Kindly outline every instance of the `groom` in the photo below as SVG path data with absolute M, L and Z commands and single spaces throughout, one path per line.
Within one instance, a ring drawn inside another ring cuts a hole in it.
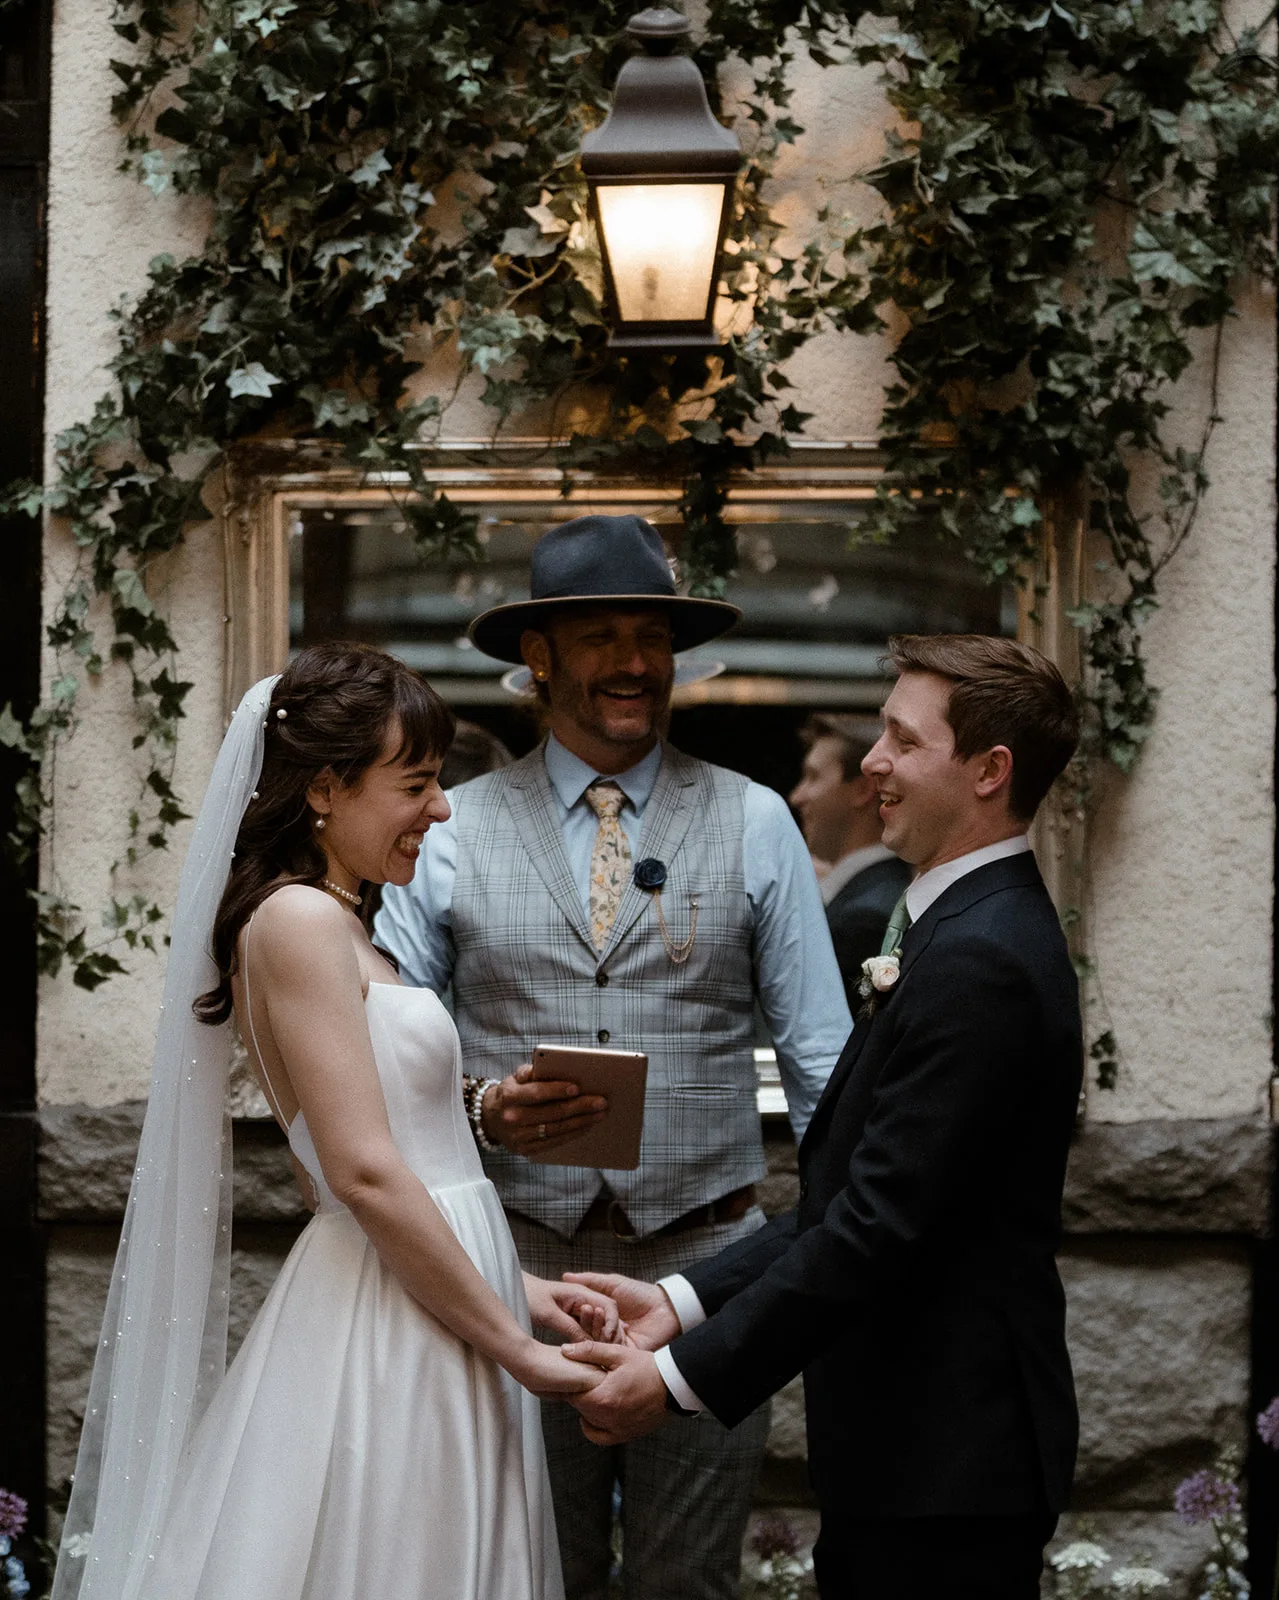
M 1025 644 L 984 636 L 897 637 L 889 648 L 899 678 L 884 708 L 882 735 L 862 765 L 878 788 L 885 843 L 917 871 L 885 939 L 900 961 L 879 961 L 862 1010 L 801 1144 L 799 1208 L 717 1256 L 651 1287 L 625 1278 L 581 1275 L 581 1280 L 615 1294 L 641 1349 L 577 1344 L 565 1352 L 608 1369 L 608 1377 L 578 1403 L 587 1436 L 602 1445 L 646 1431 L 673 1409 L 706 1409 L 732 1427 L 801 1370 L 805 1378 L 811 1475 L 823 1516 L 814 1562 L 822 1600 L 1035 1600 L 1045 1545 L 1069 1493 L 1078 1421 L 1064 1333 L 1064 1298 L 1054 1259 L 1067 1152 L 1081 1084 L 1082 1049 L 1077 987 L 1063 936 L 1025 836 L 1038 805 L 1075 750 L 1079 721 L 1057 668 Z

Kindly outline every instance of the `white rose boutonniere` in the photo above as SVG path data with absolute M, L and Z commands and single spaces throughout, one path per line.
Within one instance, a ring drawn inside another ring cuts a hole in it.
M 901 950 L 897 948 L 888 954 L 868 958 L 862 964 L 862 975 L 859 985 L 859 993 L 864 1002 L 860 1015 L 867 1017 L 872 1015 L 879 998 L 892 990 L 900 976 Z
M 900 955 L 898 951 L 889 954 L 868 958 L 862 965 L 863 977 L 861 989 L 864 996 L 868 998 L 872 991 L 884 992 L 890 990 L 898 980 L 900 973 Z

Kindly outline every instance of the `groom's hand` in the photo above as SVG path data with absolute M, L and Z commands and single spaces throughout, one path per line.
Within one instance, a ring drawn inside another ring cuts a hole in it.
M 643 1350 L 656 1350 L 667 1344 L 681 1332 L 679 1320 L 665 1291 L 656 1285 L 614 1274 L 580 1273 L 563 1273 L 564 1280 L 608 1297 L 616 1303 L 631 1343 Z
M 582 1095 L 574 1082 L 553 1080 L 532 1080 L 532 1065 L 526 1063 L 486 1092 L 481 1108 L 481 1118 L 485 1134 L 492 1141 L 517 1154 L 543 1153 L 597 1125 L 607 1108 L 607 1099 L 598 1095 Z
M 605 1377 L 586 1393 L 566 1396 L 580 1413 L 583 1433 L 593 1444 L 618 1445 L 650 1432 L 668 1419 L 667 1390 L 651 1353 L 630 1347 L 585 1341 L 560 1347 L 562 1355 L 604 1370 Z

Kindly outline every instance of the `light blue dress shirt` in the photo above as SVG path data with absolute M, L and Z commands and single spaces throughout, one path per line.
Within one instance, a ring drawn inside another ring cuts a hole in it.
M 811 859 L 782 796 L 751 781 L 744 795 L 743 863 L 747 896 L 755 915 L 755 978 L 761 1010 L 772 1039 L 795 1135 L 801 1137 L 852 1026 Z M 444 993 L 451 985 L 454 960 L 450 909 L 458 851 L 453 819 L 432 825 L 424 838 L 415 877 L 408 887 L 387 886 L 375 928 L 377 941 L 394 954 L 406 981 Z M 545 748 L 545 762 L 562 829 L 565 851 L 585 912 L 589 905 L 590 862 L 598 823 L 584 792 L 600 775 L 550 735 Z M 637 860 L 643 817 L 661 766 L 662 748 L 657 746 L 631 768 L 612 777 L 626 796 L 618 821 Z

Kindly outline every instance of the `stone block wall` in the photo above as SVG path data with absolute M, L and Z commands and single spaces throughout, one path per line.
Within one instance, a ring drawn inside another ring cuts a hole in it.
M 1247 1442 L 1253 1252 L 1269 1227 L 1273 1134 L 1261 1119 L 1084 1125 L 1075 1143 L 1068 1180 L 1061 1265 L 1068 1296 L 1069 1334 L 1083 1427 L 1073 1513 L 1063 1522 L 1061 1541 L 1073 1535 L 1081 1515 L 1117 1557 L 1150 1556 L 1175 1578 L 1170 1600 L 1199 1593 L 1193 1584 L 1209 1550 L 1202 1530 L 1182 1528 L 1172 1511 L 1172 1491 L 1183 1476 L 1209 1463 L 1222 1444 Z M 41 1212 L 48 1234 L 48 1388 L 50 1501 L 65 1504 L 92 1357 L 141 1124 L 142 1104 L 135 1102 L 111 1108 L 49 1107 L 42 1113 Z M 289 1169 L 286 1145 L 273 1124 L 240 1120 L 235 1127 L 235 1216 L 230 1344 L 233 1353 L 306 1218 Z M 758 1492 L 761 1508 L 781 1509 L 807 1534 L 816 1526 L 807 1480 L 802 1396 L 795 1382 L 774 1401 L 772 1436 Z M 784 1123 L 765 1129 L 770 1171 L 762 1193 L 766 1210 L 773 1214 L 793 1203 L 795 1147 Z

